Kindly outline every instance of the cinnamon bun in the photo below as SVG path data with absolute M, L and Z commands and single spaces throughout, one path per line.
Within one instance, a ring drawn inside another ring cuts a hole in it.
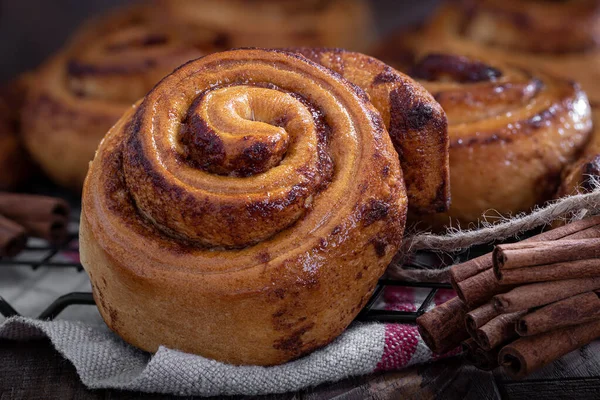
M 405 67 L 424 55 L 433 52 L 450 53 L 503 61 L 527 69 L 542 69 L 553 75 L 577 81 L 581 86 L 593 104 L 600 104 L 600 0 L 567 0 L 563 1 L 521 0 L 459 0 L 446 2 L 423 27 L 395 35 L 384 42 L 376 52 L 383 59 Z M 592 137 L 581 158 L 565 169 L 561 186 L 555 197 L 590 189 L 590 176 L 598 176 L 600 156 L 600 129 L 595 121 Z M 596 121 L 600 108 L 593 106 L 593 111 Z
M 484 213 L 489 210 L 504 215 L 508 215 L 531 210 L 534 206 L 552 198 L 560 182 L 561 170 L 576 158 L 586 143 L 592 128 L 591 111 L 586 95 L 576 83 L 539 71 L 527 69 L 507 63 L 446 54 L 431 54 L 418 61 L 410 70 L 410 75 L 419 80 L 441 105 L 448 117 L 450 142 L 450 172 L 452 204 L 448 213 L 437 215 L 427 220 L 437 229 L 449 224 L 467 224 L 481 220 Z
M 180 37 L 179 32 L 149 23 L 146 8 L 136 7 L 125 12 L 84 27 L 81 32 L 66 48 L 46 63 L 34 77 L 22 115 L 25 143 L 30 153 L 48 175 L 61 185 L 80 191 L 90 161 L 98 144 L 106 132 L 131 104 L 143 96 L 165 75 L 181 64 L 204 54 L 202 50 L 191 45 Z
M 83 190 L 80 242 L 82 262 L 91 279 L 96 302 L 108 326 L 130 343 L 152 352 L 162 345 L 234 364 L 274 365 L 294 359 L 330 342 L 346 328 L 368 300 L 378 280 L 401 244 L 408 202 L 399 159 L 380 113 L 363 90 L 337 73 L 298 54 L 279 50 L 243 49 L 212 54 L 184 65 L 162 80 L 143 100 L 128 110 L 102 141 L 90 168 Z M 418 84 L 387 67 L 387 82 L 402 82 L 396 89 L 405 99 L 411 97 L 444 118 L 437 104 Z M 337 52 L 349 70 L 352 57 L 368 62 L 367 56 Z M 426 136 L 430 127 L 423 123 L 411 133 Z M 377 71 L 364 69 L 365 74 Z

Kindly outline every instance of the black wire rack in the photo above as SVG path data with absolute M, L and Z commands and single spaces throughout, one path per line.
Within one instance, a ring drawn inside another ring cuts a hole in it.
M 362 321 L 396 322 L 409 323 L 414 323 L 417 317 L 429 309 L 438 290 L 451 288 L 450 284 L 418 282 L 408 282 L 389 279 L 380 279 L 374 292 L 367 304 L 355 319 Z M 28 254 L 28 259 L 13 258 L 0 259 L 0 268 L 10 266 L 20 266 L 33 269 L 44 268 L 61 268 L 72 269 L 74 273 L 80 273 L 84 269 L 78 261 L 66 261 L 62 259 L 56 259 L 59 254 L 68 253 L 78 254 L 77 233 L 79 222 L 77 217 L 73 216 L 71 220 L 71 231 L 67 244 L 61 247 L 54 247 L 40 240 L 30 241 L 22 254 Z M 403 311 L 380 309 L 375 308 L 386 287 L 406 287 L 430 289 L 416 311 Z M 96 305 L 91 292 L 71 292 L 60 296 L 50 304 L 39 314 L 38 319 L 49 320 L 55 319 L 67 307 L 79 305 Z M 0 292 L 0 314 L 7 318 L 20 315 L 10 303 L 2 297 Z

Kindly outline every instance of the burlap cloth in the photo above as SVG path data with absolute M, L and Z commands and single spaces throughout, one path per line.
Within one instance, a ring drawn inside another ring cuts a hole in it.
M 197 356 L 162 347 L 154 354 L 148 354 L 129 345 L 101 324 L 89 324 L 67 320 L 45 321 L 13 316 L 0 325 L 0 339 L 26 340 L 43 337 L 49 338 L 57 351 L 74 365 L 82 382 L 89 388 L 109 388 L 183 395 L 253 395 L 288 392 L 352 376 L 368 374 L 377 371 L 393 370 L 433 360 L 435 357 L 424 344 L 414 325 L 369 323 L 355 323 L 331 344 L 302 358 L 283 365 L 269 367 L 247 366 L 234 366 Z M 427 290 L 404 288 L 390 288 L 385 291 L 380 308 L 414 311 L 423 300 Z M 436 303 L 442 302 L 454 294 L 450 291 L 442 290 L 436 296 Z

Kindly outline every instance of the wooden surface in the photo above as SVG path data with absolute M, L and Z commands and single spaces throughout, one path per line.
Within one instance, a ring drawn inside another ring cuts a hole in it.
M 479 371 L 464 364 L 461 356 L 397 372 L 348 379 L 339 383 L 327 384 L 297 393 L 259 397 L 264 400 L 279 399 L 298 399 L 309 400 L 342 399 L 360 400 L 365 399 L 518 399 L 600 399 L 600 342 L 596 342 L 569 355 L 525 380 L 518 382 L 512 381 L 498 371 L 491 373 Z M 1 340 L 0 345 L 0 400 L 20 399 L 166 399 L 170 396 L 108 390 L 89 390 L 80 382 L 72 365 L 55 352 L 47 340 L 20 342 Z M 235 397 L 235 399 L 247 399 L 250 397 Z M 234 399 L 221 397 L 211 399 Z

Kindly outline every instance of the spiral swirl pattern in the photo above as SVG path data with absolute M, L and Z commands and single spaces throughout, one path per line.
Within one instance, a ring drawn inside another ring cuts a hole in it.
M 185 101 L 164 105 L 158 101 L 156 107 L 173 111 L 188 106 L 188 100 L 195 96 L 187 111 L 178 118 L 162 119 L 151 114 L 152 121 L 144 121 L 138 110 L 138 124 L 147 123 L 131 133 L 124 156 L 124 172 L 126 181 L 135 185 L 132 195 L 141 212 L 167 230 L 203 245 L 233 247 L 247 246 L 268 238 L 296 221 L 311 204 L 313 196 L 330 182 L 333 169 L 328 140 L 332 128 L 324 121 L 323 113 L 336 114 L 340 110 L 333 108 L 315 109 L 302 94 L 289 93 L 267 80 L 270 71 L 258 63 L 227 69 L 227 61 L 206 70 L 206 74 L 214 74 L 218 71 L 224 82 L 232 82 L 231 86 L 211 87 L 212 83 L 200 82 L 176 88 Z M 337 146 L 343 146 L 349 154 L 356 145 L 351 139 L 341 136 L 336 140 L 337 158 L 342 165 L 347 163 L 346 155 Z M 236 77 L 242 74 L 242 68 L 256 67 L 250 71 L 258 82 L 243 84 Z M 174 195 L 157 196 L 156 187 Z M 345 125 L 334 128 L 352 130 L 349 121 L 342 121 Z M 162 177 L 151 180 L 144 178 L 148 175 Z M 173 142 L 180 148 L 174 151 Z M 154 98 L 150 94 L 147 103 Z M 230 179 L 238 176 L 246 179 Z
M 109 325 L 129 342 L 152 352 L 161 344 L 237 364 L 275 364 L 297 357 L 332 340 L 347 326 L 367 300 L 377 280 L 400 245 L 406 213 L 407 200 L 398 158 L 382 119 L 364 92 L 332 71 L 293 53 L 273 50 L 247 49 L 218 53 L 190 62 L 164 79 L 108 133 L 97 152 L 84 187 L 81 238 L 82 261 L 91 276 L 100 310 Z
M 409 74 L 421 81 L 445 110 L 449 123 L 450 149 L 450 165 L 452 188 L 452 204 L 447 214 L 437 216 L 432 220 L 437 227 L 455 219 L 463 223 L 476 222 L 486 210 L 494 210 L 502 214 L 507 214 L 530 210 L 533 206 L 551 198 L 559 183 L 561 170 L 575 158 L 585 144 L 592 126 L 590 106 L 586 96 L 576 84 L 541 72 L 499 62 L 445 54 L 430 54 L 415 64 Z
M 415 86 L 412 79 L 378 60 L 362 54 L 335 49 L 296 48 L 292 50 L 336 72 L 365 91 L 373 104 L 381 114 L 400 159 L 407 190 L 410 214 L 416 216 L 447 211 L 450 201 L 449 163 L 448 148 L 449 144 L 446 115 L 430 94 L 420 86 Z

